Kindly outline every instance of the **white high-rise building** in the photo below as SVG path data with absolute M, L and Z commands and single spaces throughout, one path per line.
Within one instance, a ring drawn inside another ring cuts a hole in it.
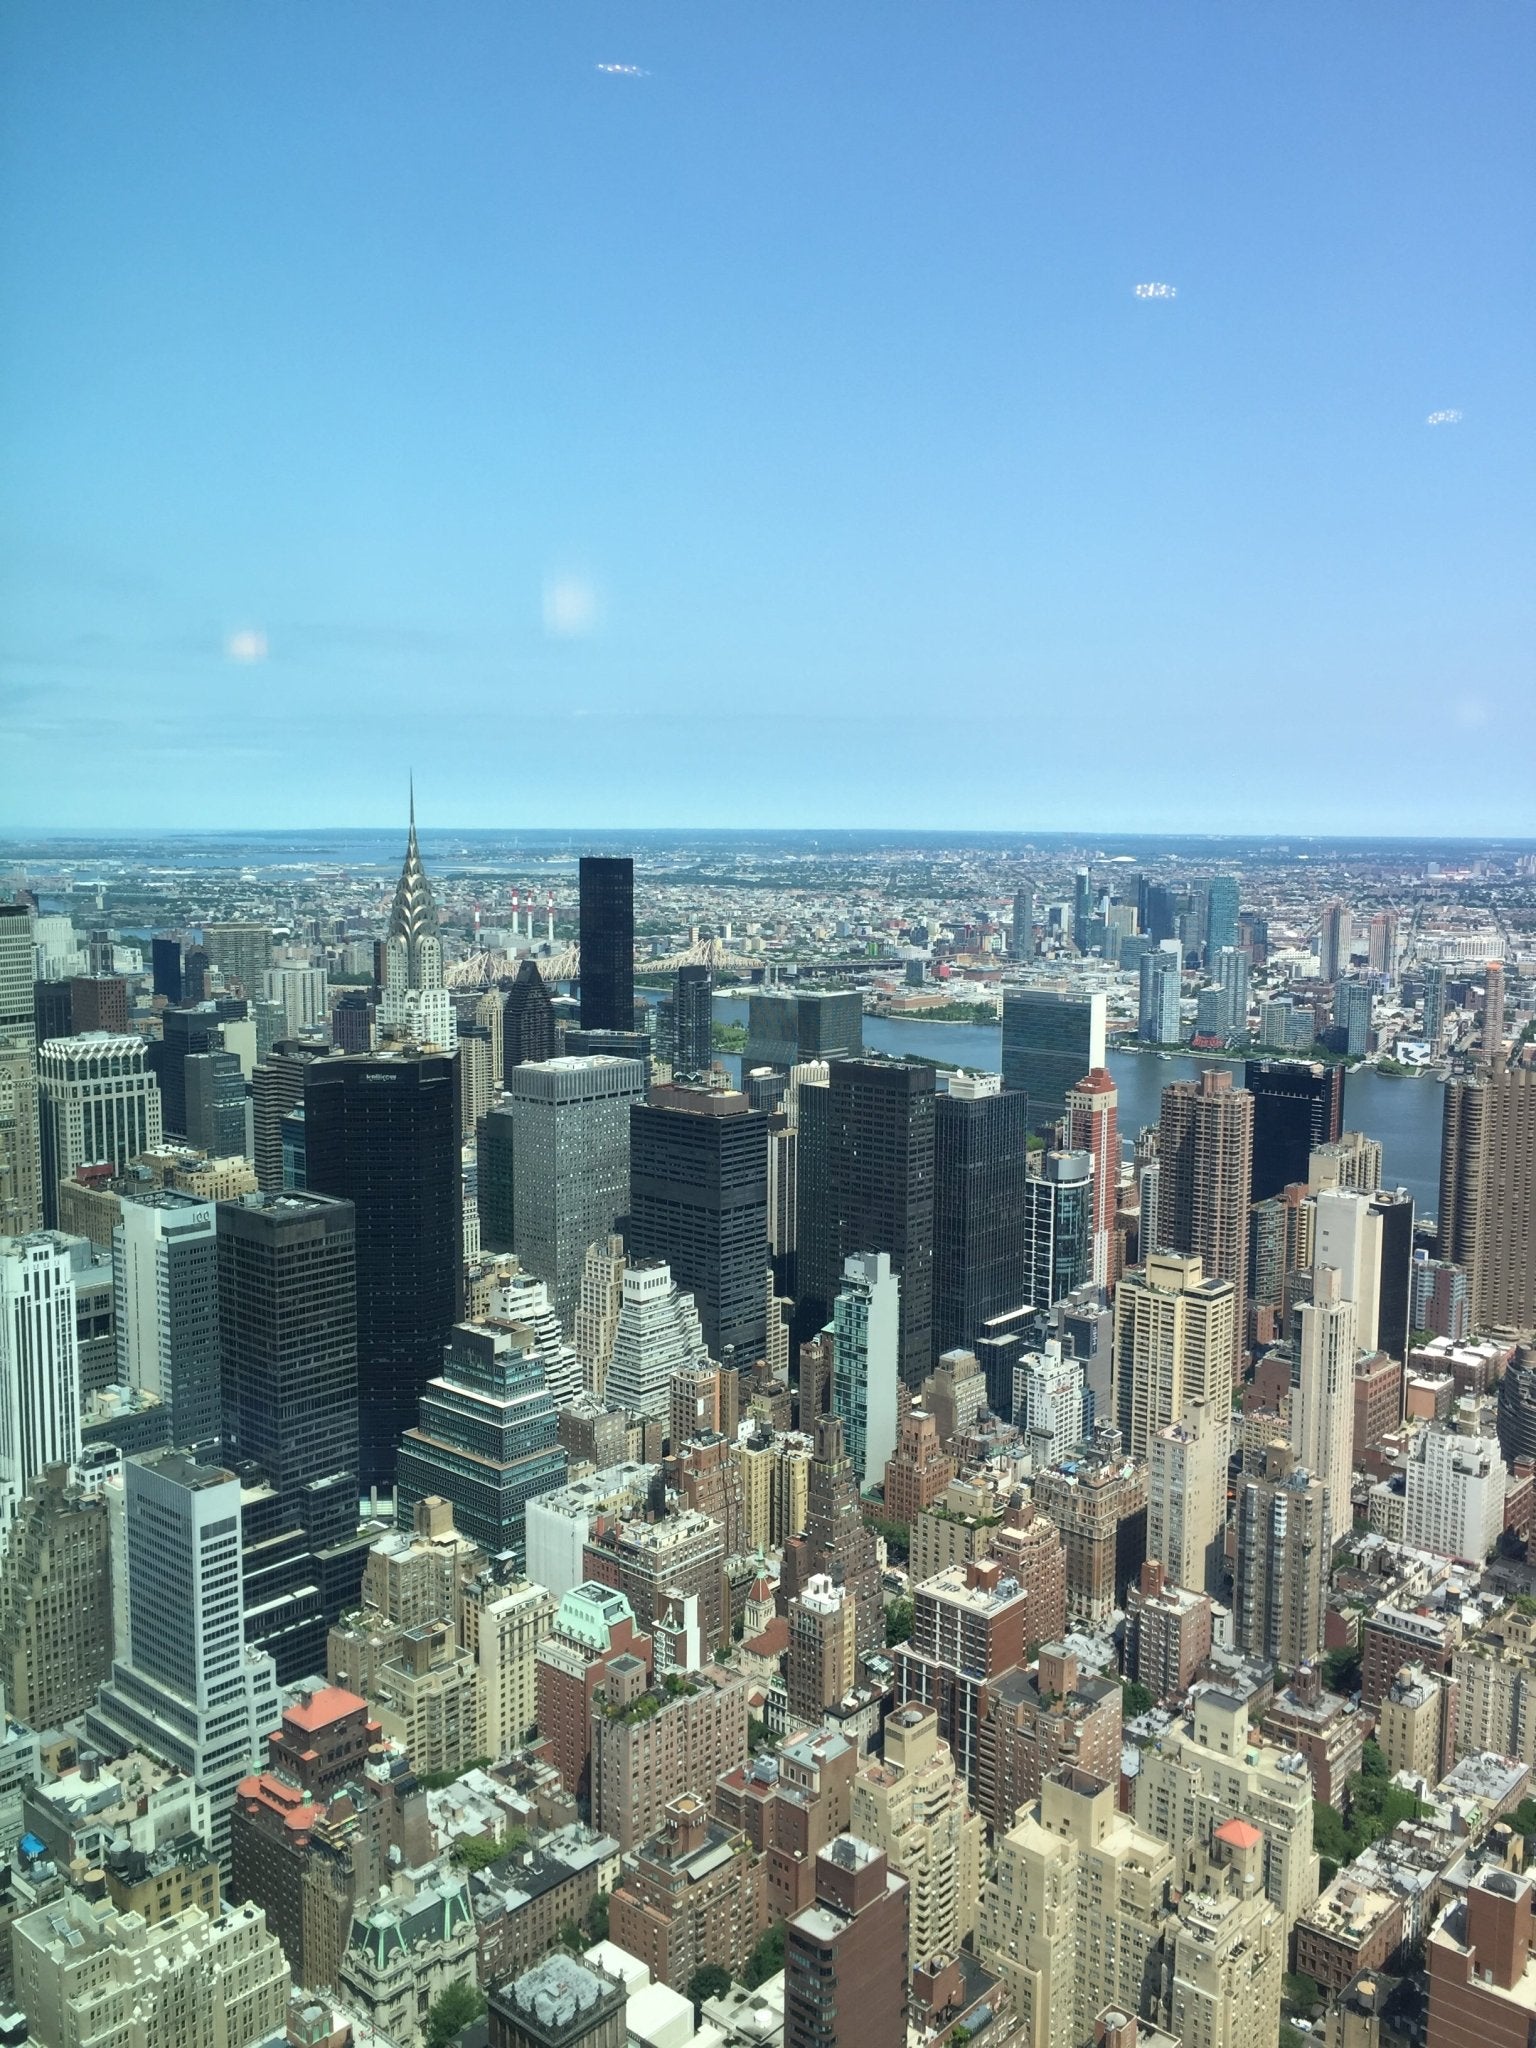
M 1170 1583 L 1187 1590 L 1220 1594 L 1223 1585 L 1228 1466 L 1226 1413 L 1219 1401 L 1197 1398 L 1188 1402 L 1180 1420 L 1154 1432 L 1149 1444 L 1147 1556 L 1163 1563 Z
M 188 1773 L 209 1796 L 214 1848 L 228 1875 L 230 1818 L 239 1779 L 260 1765 L 267 1734 L 280 1718 L 275 1668 L 271 1655 L 246 1646 L 241 1557 L 241 1486 L 234 1473 L 197 1464 L 178 1450 L 160 1450 L 127 1459 L 124 1474 L 124 1524 L 128 1597 L 128 1655 L 116 1661 L 85 1721 L 91 1742 L 137 1747 Z
M 36 980 L 58 980 L 86 974 L 90 958 L 68 915 L 42 915 L 31 919 L 31 935 L 34 951 Z
M 531 1332 L 549 1393 L 557 1410 L 571 1406 L 583 1392 L 582 1360 L 565 1338 L 560 1319 L 550 1299 L 546 1282 L 529 1273 L 515 1272 L 500 1279 L 492 1291 L 490 1318 L 522 1324 Z
M 444 987 L 442 951 L 435 901 L 421 861 L 414 818 L 414 798 L 412 793 L 406 857 L 397 887 L 384 948 L 384 981 L 377 1016 L 380 1037 L 394 1039 L 453 1053 L 457 1046 L 457 1018 L 449 991 Z
M 1381 1278 L 1382 1217 L 1373 1209 L 1370 1194 L 1346 1187 L 1324 1187 L 1312 1197 L 1315 1214 L 1313 1253 L 1315 1265 L 1333 1267 L 1339 1276 L 1339 1297 L 1354 1304 L 1356 1315 L 1355 1342 L 1360 1349 L 1373 1354 L 1378 1346 L 1378 1318 Z
M 1403 1540 L 1409 1546 L 1443 1556 L 1482 1564 L 1497 1543 L 1503 1527 L 1506 1473 L 1496 1435 L 1481 1433 L 1476 1402 L 1464 1398 L 1458 1405 L 1454 1429 L 1428 1428 L 1420 1433 L 1407 1469 Z
M 0 1528 L 8 1522 L 31 1480 L 53 1463 L 73 1464 L 79 1456 L 81 1401 L 72 1239 L 56 1232 L 35 1232 L 23 1237 L 0 1240 Z
M 216 1449 L 223 1425 L 218 1309 L 218 1248 L 215 1203 L 173 1189 L 148 1188 L 139 1194 L 123 1194 L 113 1235 L 114 1320 L 118 1383 L 153 1393 L 169 1411 L 172 1443 L 185 1450 Z
M 588 1246 L 584 1257 L 573 1327 L 573 1344 L 579 1358 L 587 1390 L 602 1399 L 622 1300 L 625 1254 L 623 1237 L 611 1235 Z
M 626 1266 L 622 1283 L 622 1298 L 605 1393 L 607 1404 L 631 1414 L 665 1419 L 669 1413 L 672 1376 L 682 1368 L 710 1364 L 693 1296 L 678 1290 L 667 1262 L 658 1261 Z
M 285 1037 L 312 1036 L 319 1032 L 329 1033 L 329 986 L 327 970 L 323 967 L 296 965 L 281 965 L 264 970 L 262 978 L 264 999 L 281 1003 L 285 1014 Z
M 1353 1463 L 1354 1369 L 1357 1347 L 1357 1304 L 1343 1297 L 1340 1274 L 1333 1267 L 1319 1264 L 1313 1269 L 1313 1299 L 1298 1308 L 1299 1384 L 1293 1394 L 1295 1461 L 1328 1488 L 1332 1528 L 1338 1537 L 1348 1532 L 1352 1518 L 1350 1504 Z
M 833 1305 L 832 1411 L 843 1420 L 846 1449 L 861 1488 L 882 1483 L 886 1464 L 896 1448 L 899 1408 L 899 1363 L 900 1283 L 886 1252 L 860 1252 L 845 1258 L 842 1286 Z
M 1013 1368 L 1014 1424 L 1028 1433 L 1030 1453 L 1036 1470 L 1043 1469 L 1084 1439 L 1084 1374 L 1081 1362 L 1064 1354 L 1059 1340 L 1046 1339 L 1043 1350 L 1026 1353 Z
M 163 1139 L 159 1082 L 148 1069 L 146 1042 L 138 1036 L 96 1032 L 46 1041 L 38 1052 L 44 1215 L 56 1221 L 58 1184 L 83 1165 L 109 1163 L 120 1170 L 142 1152 L 159 1148 Z

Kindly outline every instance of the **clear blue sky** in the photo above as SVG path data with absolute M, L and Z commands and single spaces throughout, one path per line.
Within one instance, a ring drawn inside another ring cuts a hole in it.
M 601 5 L 592 0 L 11 0 L 0 15 L 1 826 L 389 823 L 414 763 L 421 815 L 436 825 L 864 824 L 1534 831 L 1535 9 L 1520 0 L 1115 0 Z

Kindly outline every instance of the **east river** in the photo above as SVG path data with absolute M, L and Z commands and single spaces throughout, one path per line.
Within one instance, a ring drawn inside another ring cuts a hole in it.
M 1432 1216 L 1437 1209 L 1442 1085 L 1430 1078 L 1391 1079 L 1363 1067 L 1345 1076 L 1344 1128 L 1361 1130 L 1383 1145 L 1383 1178 L 1388 1187 L 1405 1186 L 1413 1196 L 1417 1214 Z M 1000 1071 L 1000 1025 L 927 1022 L 865 1015 L 864 1040 L 867 1049 L 893 1055 L 914 1056 L 982 1071 Z M 1128 1145 L 1142 1126 L 1157 1122 L 1161 1090 L 1172 1080 L 1192 1078 L 1206 1061 L 1187 1055 L 1170 1056 L 1110 1051 L 1110 1066 L 1119 1091 L 1119 1128 Z M 745 1025 L 747 1008 L 744 998 L 718 997 L 713 1008 L 716 1022 Z M 1235 1084 L 1241 1085 L 1242 1062 L 1223 1062 L 1231 1066 Z

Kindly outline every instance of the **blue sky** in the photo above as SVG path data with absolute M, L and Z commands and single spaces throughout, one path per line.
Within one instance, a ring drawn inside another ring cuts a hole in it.
M 438 824 L 1533 830 L 1533 114 L 1536 12 L 1524 4 L 1205 0 L 642 6 L 531 0 L 12 1 L 0 14 L 0 553 L 0 816 L 24 826 L 387 823 L 415 766 L 420 814 Z

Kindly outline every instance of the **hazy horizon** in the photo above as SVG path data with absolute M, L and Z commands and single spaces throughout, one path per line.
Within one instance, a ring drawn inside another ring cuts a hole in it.
M 1272 12 L 1173 0 L 1143 11 L 991 0 L 957 14 L 903 0 L 812 11 L 461 6 L 442 16 L 395 0 L 213 9 L 18 0 L 0 16 L 0 268 L 13 312 L 0 335 L 5 627 L 0 639 L 0 812 L 79 830 L 252 817 L 283 827 L 388 817 L 414 763 L 425 817 L 448 830 L 502 807 L 525 823 L 874 825 L 895 815 L 922 829 L 1146 830 L 1518 833 L 1536 813 L 1527 779 L 1499 772 L 1533 708 L 1536 172 L 1528 143 L 1536 13 L 1305 0 Z

